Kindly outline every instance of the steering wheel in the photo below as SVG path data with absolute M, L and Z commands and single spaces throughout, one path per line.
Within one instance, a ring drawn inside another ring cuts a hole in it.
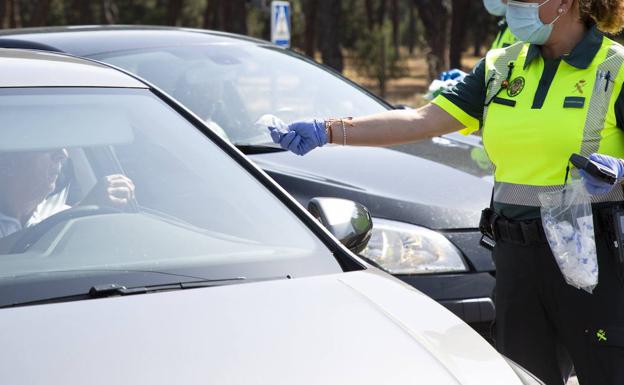
M 76 218 L 99 215 L 123 213 L 123 211 L 112 207 L 104 206 L 88 205 L 86 206 L 77 206 L 59 212 L 47 218 L 35 225 L 24 230 L 24 234 L 16 240 L 10 249 L 10 254 L 19 253 L 23 253 L 31 246 L 42 237 L 56 225 Z

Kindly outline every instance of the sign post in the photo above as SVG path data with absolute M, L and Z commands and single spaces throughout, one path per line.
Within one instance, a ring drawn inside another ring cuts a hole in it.
M 291 11 L 290 5 L 288 1 L 271 1 L 271 40 L 273 43 L 287 48 L 290 47 L 291 33 L 290 35 L 291 25 L 290 19 Z

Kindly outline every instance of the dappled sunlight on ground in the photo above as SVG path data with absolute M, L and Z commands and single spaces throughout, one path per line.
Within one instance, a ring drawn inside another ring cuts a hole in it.
M 387 83 L 386 100 L 393 104 L 402 104 L 414 107 L 418 107 L 424 105 L 427 101 L 422 97 L 427 91 L 429 84 L 427 77 L 427 66 L 422 52 L 416 50 L 411 56 L 407 50 L 402 50 L 401 53 L 405 61 L 407 76 L 396 79 L 389 80 Z M 345 56 L 345 69 L 343 74 L 350 79 L 365 87 L 374 93 L 380 95 L 378 84 L 376 79 L 365 77 L 358 73 L 351 56 L 347 53 Z M 469 71 L 477 62 L 481 58 L 467 55 L 463 59 L 463 69 Z

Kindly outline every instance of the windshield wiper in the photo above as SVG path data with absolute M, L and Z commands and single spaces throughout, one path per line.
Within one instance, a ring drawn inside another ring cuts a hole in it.
M 161 284 L 148 286 L 128 287 L 114 283 L 97 285 L 93 286 L 85 293 L 41 299 L 31 301 L 21 302 L 0 306 L 0 309 L 5 308 L 34 305 L 73 301 L 120 296 L 134 295 L 166 291 L 192 289 L 227 285 L 239 283 L 243 281 L 252 282 L 280 279 L 292 279 L 290 275 L 285 276 L 250 279 L 243 277 L 237 277 L 220 279 L 198 280 Z
M 234 145 L 242 152 L 247 155 L 260 154 L 267 153 L 282 152 L 287 151 L 276 144 L 256 144 L 258 145 L 250 144 L 239 144 L 235 143 Z
M 178 290 L 224 285 L 246 280 L 246 277 L 237 277 L 233 278 L 204 280 L 203 280 L 162 284 L 149 286 L 126 288 L 128 287 L 116 284 L 105 284 L 92 286 L 87 294 L 89 298 L 102 298 L 114 296 L 121 296 L 142 294 L 161 291 Z

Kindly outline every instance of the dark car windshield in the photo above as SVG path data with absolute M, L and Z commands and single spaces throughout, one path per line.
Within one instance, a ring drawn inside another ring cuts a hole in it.
M 321 116 L 358 116 L 382 111 L 387 108 L 378 101 L 332 74 L 298 58 L 270 49 L 248 44 L 213 44 L 188 46 L 155 48 L 102 55 L 93 58 L 113 64 L 136 74 L 155 84 L 181 102 L 203 119 L 214 129 L 236 144 L 247 145 L 257 145 L 272 142 L 265 128 L 253 124 L 263 115 L 272 114 L 287 122 L 299 119 Z
M 115 271 L 172 272 L 208 279 L 310 275 L 341 271 L 331 252 L 302 221 L 240 164 L 169 106 L 146 89 L 0 89 L 0 115 L 3 121 L 0 135 L 0 296 L 10 292 L 2 288 L 20 279 L 47 279 L 57 274 L 73 274 Z
M 184 45 L 173 47 L 154 47 L 101 54 L 92 57 L 123 68 L 148 80 L 177 99 L 199 116 L 215 131 L 237 145 L 263 145 L 272 142 L 266 129 L 254 123 L 265 114 L 272 114 L 287 122 L 295 120 L 316 117 L 337 117 L 360 116 L 386 111 L 389 107 L 355 85 L 318 65 L 313 64 L 294 53 L 269 47 L 241 43 L 231 44 Z M 478 176 L 491 176 L 491 166 L 481 146 L 446 140 L 435 139 L 393 148 L 454 167 Z

